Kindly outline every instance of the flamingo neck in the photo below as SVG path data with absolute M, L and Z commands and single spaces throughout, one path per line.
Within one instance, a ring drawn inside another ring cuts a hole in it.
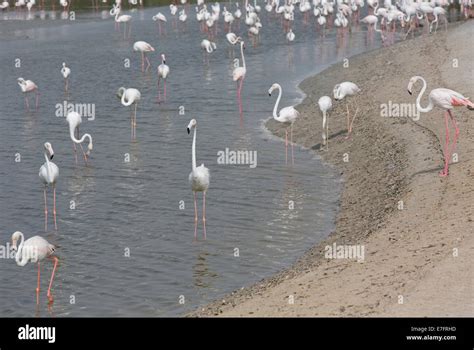
M 424 78 L 418 75 L 417 80 L 422 80 L 423 84 L 423 86 L 416 100 L 416 105 L 417 109 L 421 112 L 426 113 L 432 110 L 434 106 L 433 103 L 432 99 L 429 97 L 429 102 L 427 107 L 423 108 L 420 103 L 421 102 L 421 98 L 425 91 L 427 87 L 427 84 Z
M 244 44 L 245 43 L 241 42 L 241 53 L 243 65 L 243 68 L 246 69 L 246 65 L 243 49 Z
M 89 140 L 89 145 L 93 144 L 92 143 L 92 139 L 91 135 L 87 133 L 83 135 L 81 139 L 76 139 L 74 133 L 76 127 L 72 125 L 70 125 L 70 137 L 73 142 L 77 144 L 81 144 L 87 137 Z
M 194 130 L 194 132 L 192 146 L 192 171 L 195 172 L 196 170 L 196 138 L 197 128 L 195 125 Z
M 282 89 L 280 85 L 278 85 L 279 94 L 275 103 L 273 111 L 273 115 L 274 119 L 278 120 L 278 108 L 280 101 L 282 93 Z
M 27 260 L 23 255 L 24 240 L 24 236 L 21 232 L 20 234 L 21 240 L 16 253 L 15 258 L 17 265 L 21 266 L 25 266 L 27 262 Z
M 125 96 L 126 94 L 126 90 L 123 90 L 123 95 L 122 93 L 121 101 L 124 106 L 129 106 L 134 102 L 133 98 L 128 98 L 127 100 Z

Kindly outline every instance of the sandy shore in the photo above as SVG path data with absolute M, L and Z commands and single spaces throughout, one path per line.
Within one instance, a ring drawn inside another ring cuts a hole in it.
M 422 75 L 428 82 L 428 91 L 437 87 L 450 88 L 474 99 L 474 73 L 473 52 L 474 22 L 470 21 L 429 36 L 424 36 L 352 58 L 347 69 L 338 63 L 314 77 L 306 79 L 300 86 L 308 97 L 296 108 L 302 113 L 294 128 L 294 142 L 312 149 L 340 170 L 345 182 L 335 229 L 327 239 L 311 249 L 290 268 L 277 275 L 235 292 L 195 312 L 193 316 L 474 316 L 473 268 L 474 244 L 474 112 L 459 107 L 454 112 L 461 129 L 457 147 L 459 162 L 451 165 L 449 178 L 440 178 L 438 173 L 442 167 L 442 146 L 444 142 L 444 112 L 436 108 L 416 121 L 409 118 L 382 117 L 380 105 L 388 103 L 414 103 L 422 85 L 417 85 L 413 97 L 407 94 L 408 79 L 414 75 Z M 354 134 L 351 140 L 345 140 L 345 102 L 336 102 L 329 120 L 330 138 L 329 151 L 320 151 L 322 117 L 315 103 L 321 95 L 331 95 L 333 86 L 342 81 L 356 82 L 363 91 L 357 100 L 359 112 L 354 124 Z M 361 263 L 351 259 L 325 259 L 325 246 L 334 244 L 341 245 L 364 245 L 365 260 Z M 284 128 L 271 119 L 266 126 L 276 135 L 284 137 Z M 399 201 L 403 201 L 403 211 L 398 208 Z M 344 163 L 344 154 L 349 155 L 349 161 Z M 426 93 L 421 105 L 427 105 Z M 452 67 L 456 58 L 459 67 Z

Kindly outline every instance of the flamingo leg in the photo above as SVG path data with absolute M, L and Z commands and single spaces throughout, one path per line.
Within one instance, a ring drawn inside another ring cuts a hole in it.
M 39 102 L 39 92 L 37 91 L 35 92 L 36 98 L 36 103 L 35 107 L 37 111 L 38 110 Z
M 158 93 L 157 100 L 159 104 L 161 100 L 160 84 L 161 77 L 159 75 L 158 80 Z
M 445 138 L 444 155 L 444 167 L 442 171 L 441 171 L 439 175 L 442 176 L 446 176 L 448 175 L 449 161 L 449 157 L 448 153 L 449 149 L 449 129 L 448 112 L 445 112 L 445 130 L 446 134 Z
M 68 78 L 66 78 L 65 81 L 65 91 L 67 94 L 68 90 Z
M 147 66 L 146 71 L 148 71 L 148 70 L 151 65 L 149 60 L 147 56 L 145 54 L 145 58 L 147 62 Z
M 243 77 L 240 79 L 240 83 L 238 91 L 239 101 L 239 112 L 242 117 L 242 101 L 241 94 L 243 82 L 244 78 Z
M 56 188 L 54 184 L 53 187 L 53 213 L 55 229 L 57 231 L 56 213 Z
M 346 135 L 345 139 L 348 139 L 350 136 L 350 119 L 349 106 L 347 102 L 346 106 L 347 114 L 346 121 L 347 119 L 347 130 L 348 134 Z
M 294 153 L 293 136 L 293 123 L 291 123 L 290 130 L 290 139 L 291 147 L 292 161 L 292 165 L 294 165 Z
M 166 79 L 164 79 L 164 102 L 166 102 Z
M 453 154 L 454 154 L 456 148 L 458 136 L 460 132 L 460 131 L 455 118 L 450 110 L 448 110 L 448 113 L 450 117 L 455 129 L 455 133 L 453 142 L 449 157 L 451 159 Z
M 206 208 L 206 191 L 204 191 L 203 194 L 203 222 L 204 236 L 204 240 L 206 240 Z
M 30 110 L 29 105 L 29 103 L 28 98 L 26 93 L 25 96 L 25 102 L 27 109 L 28 112 Z
M 285 146 L 286 156 L 285 158 L 286 162 L 286 166 L 288 162 L 288 131 L 289 130 L 285 129 Z
M 40 263 L 38 260 L 38 270 L 37 283 L 36 294 L 37 300 L 37 304 L 39 304 L 39 300 L 40 284 Z
M 133 120 L 133 128 L 134 138 L 136 138 L 136 119 L 137 107 L 137 103 L 135 103 L 134 115 Z
M 356 109 L 353 116 L 351 120 L 349 131 L 349 135 L 350 134 L 352 133 L 353 123 L 356 117 L 358 112 L 358 107 L 356 103 Z
M 45 222 L 45 233 L 47 230 L 47 219 L 48 215 L 47 204 L 46 187 L 45 185 L 44 192 L 44 206 Z
M 79 144 L 82 152 L 83 153 L 83 157 L 86 165 L 87 165 L 87 157 L 86 152 L 85 154 L 82 144 L 83 143 Z
M 193 191 L 194 199 L 194 214 L 195 212 L 194 221 L 194 239 L 197 240 L 197 226 L 198 222 L 197 205 L 197 200 L 196 196 L 197 196 L 195 191 Z
M 142 50 L 141 55 L 141 62 L 142 60 L 141 69 L 143 73 L 144 71 L 144 53 Z
M 75 159 L 75 163 L 77 166 L 77 147 L 75 143 L 73 141 L 73 146 Z
M 49 287 L 47 292 L 47 296 L 49 300 L 50 303 L 52 303 L 54 299 L 51 293 L 51 289 L 54 278 L 54 277 L 58 262 L 58 258 L 56 257 L 52 257 L 52 258 L 54 261 L 54 265 L 50 281 Z

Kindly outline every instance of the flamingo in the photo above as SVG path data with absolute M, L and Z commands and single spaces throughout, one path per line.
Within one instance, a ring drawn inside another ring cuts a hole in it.
M 61 73 L 63 77 L 65 80 L 65 92 L 68 92 L 68 87 L 69 83 L 68 83 L 70 72 L 71 74 L 71 69 L 67 67 L 65 62 L 63 62 L 62 65 Z
M 291 28 L 290 28 L 287 34 L 286 33 L 286 37 L 288 41 L 289 42 L 293 42 L 295 38 L 295 34 L 293 32 Z
M 233 71 L 233 81 L 238 82 L 240 81 L 237 92 L 237 96 L 239 107 L 239 112 L 242 117 L 242 104 L 241 93 L 243 82 L 245 78 L 246 72 L 246 66 L 244 54 L 245 43 L 241 39 L 240 43 L 241 49 L 242 62 L 243 66 L 241 67 L 236 67 Z
M 54 265 L 47 293 L 48 300 L 51 304 L 54 300 L 51 293 L 51 289 L 58 261 L 57 257 L 52 255 L 55 253 L 56 247 L 41 236 L 33 236 L 25 241 L 23 233 L 19 231 L 17 231 L 12 234 L 12 247 L 15 252 L 16 250 L 15 260 L 18 266 L 24 266 L 29 262 L 38 264 L 38 273 L 36 293 L 37 300 L 37 304 L 39 304 L 40 281 L 40 262 L 47 258 L 54 260 Z M 18 240 L 21 243 L 18 245 Z
M 145 70 L 144 65 L 145 59 L 147 62 L 147 66 L 146 71 L 149 71 L 148 70 L 151 65 L 148 58 L 145 53 L 148 52 L 154 52 L 155 50 L 150 44 L 144 41 L 138 41 L 133 44 L 133 50 L 137 52 L 138 50 L 141 54 L 141 71 L 144 72 Z
M 345 82 L 335 85 L 333 91 L 334 99 L 337 101 L 344 99 L 347 96 L 353 96 L 361 91 L 359 87 L 355 84 L 351 82 Z M 352 132 L 352 126 L 358 111 L 358 106 L 352 118 L 351 120 L 349 110 L 349 106 L 350 105 L 346 104 L 347 114 L 347 126 L 348 134 L 346 137 L 347 140 L 349 138 Z
M 66 119 L 69 125 L 70 137 L 73 143 L 75 159 L 75 163 L 77 164 L 77 149 L 76 144 L 80 145 L 86 165 L 87 165 L 87 158 L 90 154 L 93 148 L 92 138 L 90 134 L 87 133 L 83 135 L 81 139 L 77 139 L 80 137 L 79 131 L 79 127 L 82 122 L 82 119 L 80 114 L 74 111 L 68 113 Z M 82 144 L 86 138 L 89 138 L 88 149 L 85 153 Z M 77 136 L 74 136 L 76 132 Z
M 161 55 L 162 61 L 162 62 L 158 67 L 157 69 L 158 73 L 158 101 L 160 101 L 160 89 L 159 84 L 160 86 L 160 80 L 163 79 L 164 81 L 164 101 L 166 101 L 166 85 L 167 77 L 169 73 L 170 70 L 168 65 L 166 65 L 166 58 L 164 54 Z
M 45 205 L 44 209 L 45 217 L 45 231 L 47 231 L 47 218 L 48 214 L 47 207 L 46 190 L 49 185 L 53 188 L 53 213 L 55 228 L 57 231 L 56 214 L 56 182 L 59 176 L 59 170 L 56 164 L 51 161 L 54 155 L 54 152 L 51 143 L 47 142 L 43 144 L 45 149 L 44 153 L 45 163 L 41 166 L 39 172 L 39 176 L 42 181 L 44 185 L 44 201 Z
M 176 5 L 172 4 L 169 5 L 171 15 L 174 16 L 176 15 L 178 8 Z
M 446 11 L 443 7 L 437 6 L 438 7 L 434 7 L 433 11 L 434 19 L 430 24 L 430 33 L 431 33 L 433 28 L 432 28 L 434 23 L 436 23 L 435 30 L 435 34 L 437 31 L 437 30 L 439 22 L 438 17 L 442 17 L 445 26 L 445 30 L 447 30 L 447 24 Z
M 159 31 L 160 36 L 162 33 L 161 23 L 163 22 L 166 23 L 167 21 L 166 17 L 160 12 L 159 12 L 154 16 L 152 17 L 153 21 L 158 21 Z
M 120 15 L 121 10 L 120 6 L 117 6 L 117 8 L 115 12 L 115 22 L 121 24 L 119 23 L 124 23 L 124 40 L 126 37 L 126 24 L 129 23 L 128 37 L 130 37 L 131 31 L 131 23 L 132 16 L 128 15 Z
M 318 104 L 321 111 L 323 115 L 323 120 L 322 125 L 323 131 L 322 135 L 323 143 L 326 147 L 326 150 L 328 150 L 329 137 L 328 122 L 328 111 L 332 109 L 332 101 L 330 97 L 328 96 L 323 96 L 318 100 Z
M 429 103 L 426 107 L 422 107 L 420 103 L 427 86 L 426 80 L 420 76 L 413 76 L 409 81 L 407 90 L 411 96 L 413 85 L 419 80 L 423 81 L 423 86 L 416 100 L 417 111 L 425 113 L 430 112 L 435 106 L 445 110 L 445 128 L 446 134 L 444 152 L 444 169 L 438 174 L 441 176 L 447 176 L 449 169 L 449 159 L 451 158 L 456 146 L 458 136 L 460 131 L 455 118 L 451 111 L 454 107 L 465 106 L 470 110 L 474 110 L 474 103 L 469 100 L 468 98 L 457 92 L 446 88 L 438 88 L 431 91 L 428 96 Z M 450 153 L 449 151 L 449 117 L 451 120 L 455 129 L 455 135 Z
M 214 42 L 212 42 L 206 39 L 203 39 L 201 43 L 201 48 L 206 51 L 206 52 L 210 54 L 211 53 L 215 50 L 217 49 L 216 43 Z
M 292 136 L 293 134 L 293 124 L 300 114 L 293 106 L 284 107 L 278 112 L 277 112 L 279 104 L 281 99 L 282 93 L 282 89 L 280 84 L 274 83 L 271 87 L 268 92 L 270 97 L 275 88 L 279 90 L 279 94 L 273 109 L 273 118 L 277 121 L 286 124 L 290 123 L 291 132 L 290 139 L 292 155 L 292 164 L 294 164 L 294 156 Z M 285 139 L 286 161 L 286 165 L 288 162 L 288 127 L 285 130 Z
M 134 112 L 131 111 L 131 136 L 132 140 L 136 138 L 136 119 L 137 105 L 141 98 L 141 94 L 140 91 L 134 88 L 130 88 L 120 87 L 117 92 L 117 97 L 120 99 L 123 106 L 130 106 L 134 103 Z
M 210 182 L 210 174 L 209 169 L 202 164 L 198 167 L 196 167 L 196 141 L 197 121 L 194 119 L 192 119 L 187 126 L 187 131 L 189 135 L 191 131 L 194 127 L 194 132 L 192 146 L 192 170 L 189 176 L 189 181 L 193 192 L 194 198 L 194 209 L 195 217 L 194 234 L 194 238 L 197 239 L 197 225 L 198 221 L 197 206 L 197 192 L 203 192 L 203 210 L 202 219 L 203 223 L 204 235 L 204 239 L 206 239 L 206 217 L 205 212 L 206 204 L 205 206 L 206 193 L 208 189 Z
M 30 93 L 35 92 L 36 103 L 35 105 L 36 111 L 38 108 L 39 98 L 39 94 L 38 87 L 34 82 L 30 80 L 26 80 L 21 77 L 17 79 L 17 81 L 22 91 L 25 95 L 25 101 L 27 108 L 28 112 L 29 110 L 29 106 L 28 95 L 26 94 Z
M 236 45 L 239 41 L 240 43 L 241 38 L 234 33 L 230 32 L 226 34 L 226 38 L 228 42 L 232 45 Z

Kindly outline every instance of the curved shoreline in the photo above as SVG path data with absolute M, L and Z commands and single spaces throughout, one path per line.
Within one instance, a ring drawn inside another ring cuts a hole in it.
M 298 86 L 307 95 L 297 108 L 302 115 L 294 125 L 294 140 L 298 144 L 318 152 L 324 161 L 336 167 L 344 179 L 340 210 L 337 215 L 335 231 L 327 238 L 311 248 L 290 267 L 249 287 L 239 289 L 189 315 L 192 316 L 409 316 L 450 316 L 473 315 L 472 281 L 461 273 L 444 276 L 445 271 L 461 271 L 465 274 L 471 273 L 469 255 L 459 255 L 459 259 L 452 259 L 454 248 L 465 253 L 474 250 L 474 240 L 468 237 L 472 230 L 473 194 L 472 173 L 474 134 L 468 131 L 474 124 L 470 111 L 459 109 L 454 110 L 462 129 L 457 149 L 463 161 L 451 166 L 449 178 L 439 178 L 437 174 L 442 158 L 441 145 L 444 135 L 442 111 L 436 109 L 416 121 L 406 118 L 381 118 L 380 107 L 382 103 L 414 103 L 416 97 L 406 94 L 406 84 L 412 75 L 424 75 L 430 89 L 441 86 L 453 89 L 472 97 L 474 86 L 469 80 L 473 67 L 469 46 L 469 32 L 474 32 L 474 22 L 451 25 L 448 31 L 429 36 L 425 35 L 384 48 L 351 57 L 347 69 L 336 63 L 315 76 L 306 79 Z M 354 81 L 363 91 L 358 99 L 359 111 L 351 141 L 345 141 L 345 102 L 334 103 L 329 119 L 329 152 L 319 151 L 321 136 L 321 116 L 316 104 L 319 97 L 332 94 L 332 86 L 343 81 Z M 325 259 L 325 246 L 340 245 L 359 245 L 365 248 L 364 262 L 347 259 Z M 284 128 L 272 119 L 265 124 L 273 134 L 280 137 L 284 136 Z M 450 291 L 449 278 L 457 278 L 461 293 Z M 461 69 L 457 71 L 452 66 L 452 59 L 457 59 Z M 463 208 L 456 207 L 460 197 L 464 202 Z M 343 154 L 348 154 L 349 162 L 343 162 Z M 399 201 L 403 201 L 404 209 L 399 211 Z M 459 297 L 452 301 L 453 293 Z M 401 295 L 405 302 L 399 304 Z M 456 215 L 451 215 L 454 206 Z

